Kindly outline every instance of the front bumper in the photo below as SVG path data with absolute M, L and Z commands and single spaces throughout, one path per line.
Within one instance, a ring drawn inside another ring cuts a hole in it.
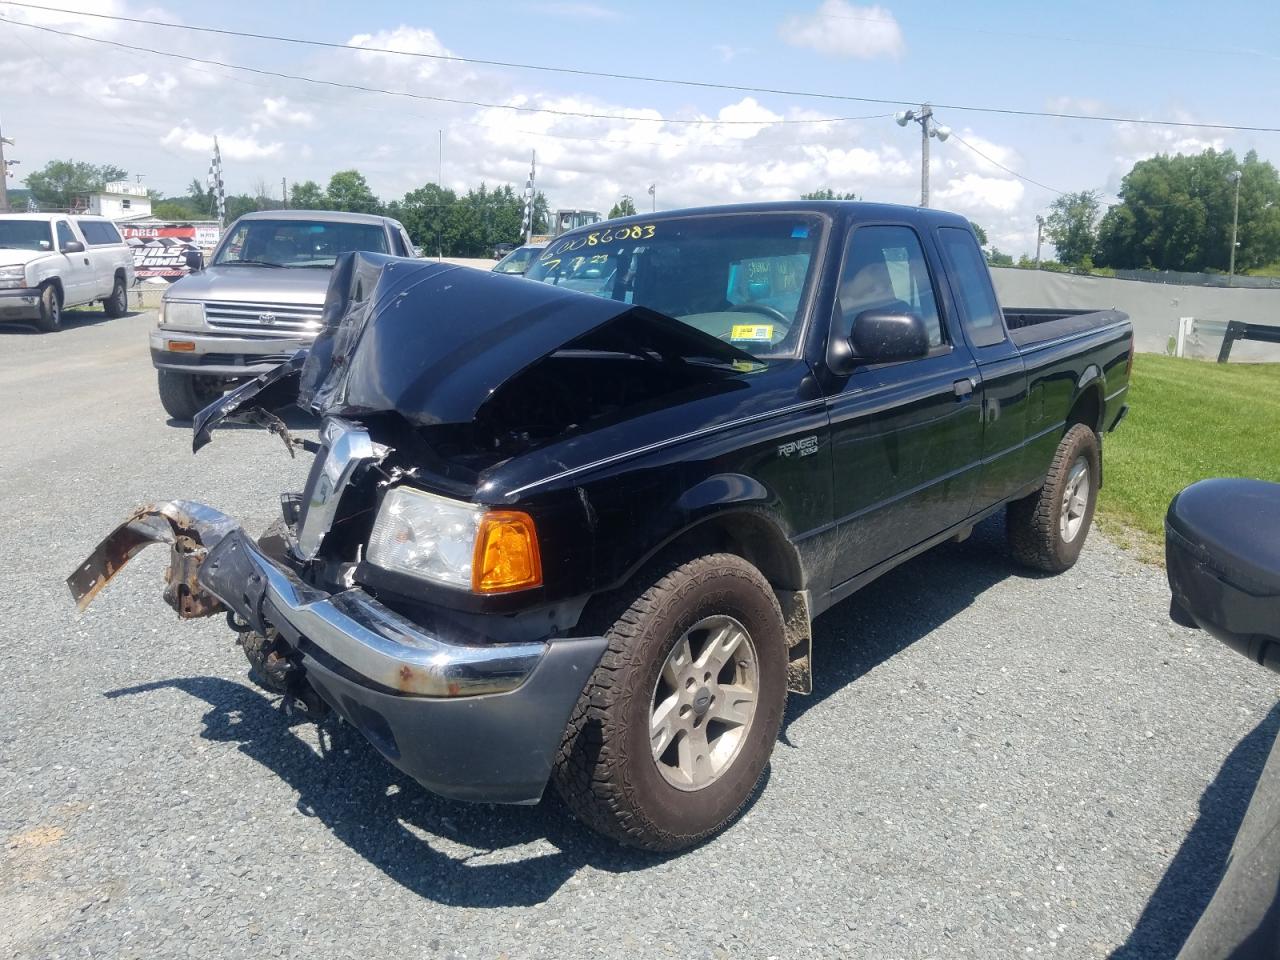
M 157 327 L 150 332 L 150 348 L 153 365 L 158 369 L 210 376 L 251 377 L 267 372 L 312 342 L 313 337 L 251 337 Z M 172 349 L 171 342 L 184 345 L 181 350 Z
M 37 319 L 40 314 L 40 290 L 33 288 L 11 288 L 9 289 L 0 289 L 0 321 Z
M 534 803 L 541 797 L 571 712 L 606 646 L 603 638 L 554 639 L 514 644 L 455 642 L 398 615 L 358 588 L 330 594 L 305 584 L 282 557 L 272 555 L 228 517 L 203 505 L 177 501 L 138 511 L 107 538 L 67 582 L 82 609 L 136 552 L 152 542 L 169 542 L 174 546 L 165 597 L 181 616 L 201 616 L 228 609 L 262 635 L 274 630 L 300 657 L 307 683 L 342 717 L 360 731 L 384 757 L 435 793 L 460 800 L 514 803 Z

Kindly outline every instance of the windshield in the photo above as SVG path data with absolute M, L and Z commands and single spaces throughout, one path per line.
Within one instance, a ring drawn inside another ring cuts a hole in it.
M 525 273 L 534 257 L 542 252 L 543 247 L 525 246 L 516 249 L 494 265 L 493 271 L 500 273 L 521 274 Z
M 212 263 L 219 265 L 241 263 L 288 267 L 332 267 L 339 254 L 354 251 L 389 253 L 386 232 L 380 224 L 292 220 L 271 220 L 255 219 L 243 221 L 236 226 L 219 249 Z
M 52 243 L 50 225 L 45 221 L 21 220 L 0 220 L 0 249 L 52 250 Z
M 597 296 L 643 306 L 674 318 L 757 356 L 786 354 L 796 350 L 814 253 L 821 238 L 823 219 L 813 215 L 783 214 L 725 214 L 656 220 L 575 232 L 552 243 L 526 272 L 528 278 Z

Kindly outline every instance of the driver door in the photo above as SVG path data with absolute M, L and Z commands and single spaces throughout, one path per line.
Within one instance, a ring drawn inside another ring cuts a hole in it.
M 856 226 L 847 243 L 831 336 L 848 337 L 857 314 L 870 309 L 919 314 L 929 335 L 929 354 L 912 360 L 857 366 L 828 401 L 832 431 L 834 513 L 837 523 L 838 550 L 832 583 L 839 585 L 968 517 L 980 471 L 983 431 L 977 366 L 938 294 L 940 272 L 935 253 L 909 225 L 871 224 Z
M 66 244 L 73 242 L 84 243 L 73 231 L 68 220 L 58 220 L 55 225 L 55 239 L 63 260 L 61 274 L 64 307 L 82 304 L 93 298 L 94 275 L 89 252 L 87 248 L 79 252 L 66 252 Z

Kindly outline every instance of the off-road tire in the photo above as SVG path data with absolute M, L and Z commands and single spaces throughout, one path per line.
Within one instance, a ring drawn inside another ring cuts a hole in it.
M 119 318 L 125 316 L 128 311 L 128 297 L 127 288 L 123 277 L 117 276 L 114 281 L 114 285 L 111 295 L 103 300 L 104 311 L 109 318 Z
M 1006 531 L 1011 552 L 1018 561 L 1032 568 L 1051 573 L 1063 572 L 1075 564 L 1081 552 L 1091 525 L 1100 483 L 1100 445 L 1096 434 L 1088 425 L 1076 424 L 1068 429 L 1057 448 L 1044 484 L 1037 492 L 1008 505 L 1006 517 Z M 1070 541 L 1064 540 L 1060 528 L 1062 501 L 1072 466 L 1083 457 L 1087 464 L 1089 484 L 1087 504 L 1082 525 Z
M 787 695 L 787 658 L 783 619 L 773 589 L 757 569 L 736 555 L 715 554 L 685 562 L 646 584 L 605 632 L 609 645 L 569 720 L 552 779 L 569 810 L 585 825 L 623 844 L 654 851 L 675 851 L 697 844 L 729 824 L 755 793 L 778 735 Z M 679 790 L 662 777 L 652 753 L 649 731 L 653 691 L 666 657 L 686 630 L 705 617 L 721 613 L 737 619 L 748 631 L 759 665 L 759 689 L 755 715 L 735 758 L 715 781 L 695 791 Z
M 189 421 L 201 410 L 216 399 L 224 392 L 220 383 L 213 378 L 165 370 L 157 370 L 160 400 L 166 412 L 175 420 Z
M 41 332 L 50 333 L 60 330 L 62 326 L 62 299 L 56 285 L 52 283 L 47 283 L 40 288 L 39 316 L 36 325 Z

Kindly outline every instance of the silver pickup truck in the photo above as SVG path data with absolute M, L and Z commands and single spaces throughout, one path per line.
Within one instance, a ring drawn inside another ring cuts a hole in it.
M 188 256 L 193 272 L 166 291 L 150 341 L 152 361 L 157 370 L 160 399 L 168 415 L 186 421 L 236 382 L 262 374 L 312 341 L 317 334 L 331 269 L 339 253 L 362 251 L 414 257 L 412 242 L 401 223 L 383 216 L 330 211 L 278 210 L 245 214 L 229 227 L 206 268 L 197 252 Z

